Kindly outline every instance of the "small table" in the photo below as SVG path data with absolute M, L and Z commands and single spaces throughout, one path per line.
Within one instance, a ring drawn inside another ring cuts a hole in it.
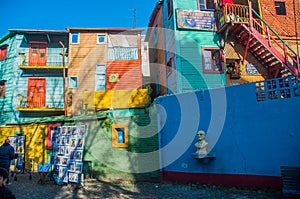
M 39 164 L 38 167 L 39 178 L 38 183 L 43 184 L 45 183 L 45 181 L 47 174 L 48 174 L 51 167 L 51 164 Z

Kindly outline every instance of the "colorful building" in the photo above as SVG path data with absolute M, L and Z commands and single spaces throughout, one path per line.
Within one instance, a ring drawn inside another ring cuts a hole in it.
M 64 70 L 68 62 L 65 51 L 67 50 L 68 42 L 68 35 L 66 31 L 42 30 L 32 30 L 12 29 L 4 36 L 0 40 L 1 57 L 0 62 L 1 69 L 0 73 L 1 85 L 1 95 L 0 99 L 1 109 L 0 122 L 2 126 L 9 123 L 17 123 L 48 116 L 63 115 L 65 110 L 64 101 L 64 88 L 65 84 L 64 79 Z
M 68 54 L 69 58 L 68 75 L 69 80 L 68 93 L 68 115 L 76 115 L 81 114 L 85 111 L 89 111 L 96 112 L 101 110 L 127 108 L 133 108 L 144 107 L 148 102 L 148 90 L 142 88 L 142 74 L 141 33 L 144 29 L 114 28 L 68 28 L 70 41 Z
M 167 0 L 165 1 L 158 1 L 150 19 L 146 38 L 149 42 L 150 52 L 151 79 L 153 84 L 152 89 L 156 91 L 156 96 L 174 93 L 179 93 L 196 90 L 259 81 L 267 79 L 292 75 L 297 76 L 299 65 L 299 39 L 295 31 L 299 25 L 299 5 L 291 0 L 283 2 L 270 3 L 266 1 L 245 1 L 237 0 L 231 5 L 220 2 L 196 0 L 187 2 Z M 269 9 L 261 9 L 267 7 Z

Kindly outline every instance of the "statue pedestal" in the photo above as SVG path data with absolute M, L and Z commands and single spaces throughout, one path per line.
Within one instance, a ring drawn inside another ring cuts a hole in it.
M 193 158 L 200 161 L 200 163 L 205 164 L 207 164 L 212 160 L 216 158 L 216 155 L 215 154 L 210 152 L 211 153 L 203 154 L 199 154 L 193 153 L 192 156 Z

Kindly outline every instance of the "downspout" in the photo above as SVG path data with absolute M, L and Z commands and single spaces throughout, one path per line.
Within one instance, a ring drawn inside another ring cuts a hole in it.
M 63 98 L 64 104 L 64 116 L 67 116 L 67 112 L 66 99 L 66 75 L 65 60 L 65 47 L 64 45 L 60 40 L 59 43 L 62 47 L 62 54 L 63 70 L 63 82 L 64 92 L 63 96 L 64 100 Z

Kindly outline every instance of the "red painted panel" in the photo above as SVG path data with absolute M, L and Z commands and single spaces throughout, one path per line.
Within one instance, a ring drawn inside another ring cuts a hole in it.
M 27 103 L 27 107 L 34 108 L 38 108 L 45 107 L 46 89 L 46 79 L 44 78 L 29 78 L 28 80 L 28 84 Z
M 108 63 L 107 65 L 106 76 L 106 90 L 129 90 L 141 88 L 142 84 L 142 75 L 141 64 L 140 60 L 116 60 L 118 61 L 113 61 Z M 118 76 L 118 81 L 116 82 L 110 82 L 109 79 L 109 75 L 111 74 L 117 74 Z
M 164 171 L 162 175 L 162 180 L 166 182 L 180 182 L 184 183 L 193 182 L 216 185 L 221 185 L 230 187 L 235 186 L 239 187 L 258 188 L 270 188 L 276 190 L 281 190 L 282 186 L 282 181 L 280 176 L 261 176 L 255 175 L 233 174 L 222 174 L 200 173 L 195 173 L 173 172 L 168 172 Z
M 47 43 L 30 43 L 30 48 L 29 61 L 29 65 L 32 66 L 46 66 L 47 60 L 46 52 L 47 50 Z

